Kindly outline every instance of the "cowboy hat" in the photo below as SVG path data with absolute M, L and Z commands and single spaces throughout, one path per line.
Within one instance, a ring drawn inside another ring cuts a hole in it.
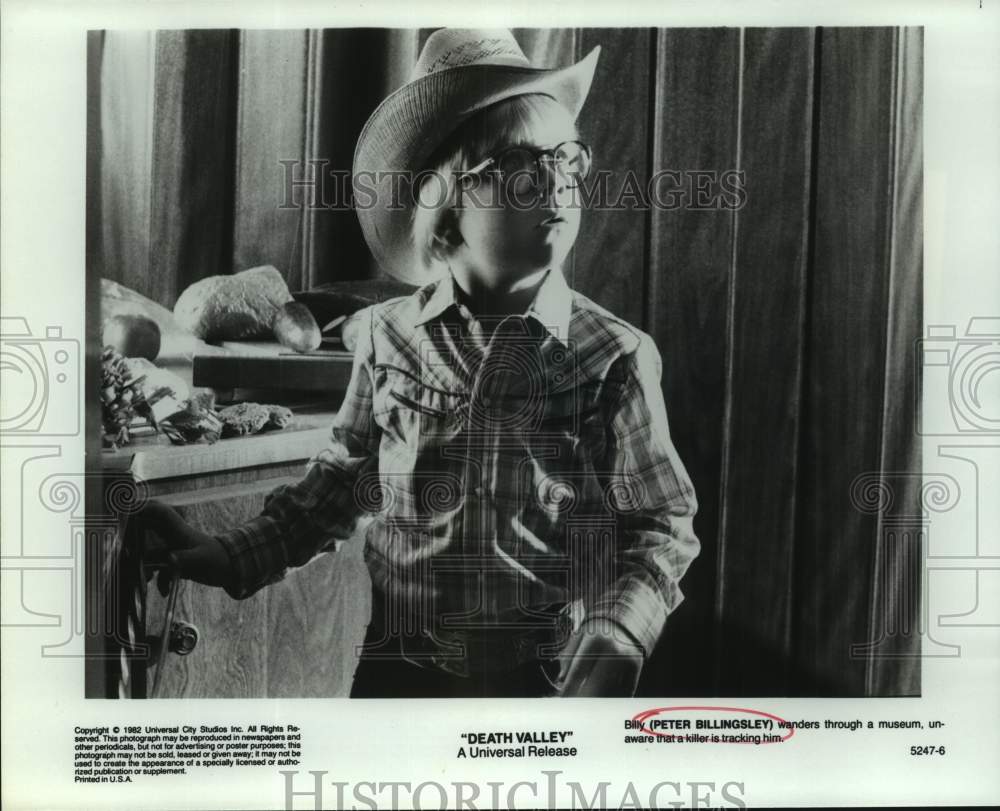
M 427 39 L 408 82 L 386 98 L 372 113 L 362 130 L 354 153 L 353 172 L 355 188 L 365 188 L 355 205 L 365 239 L 380 267 L 401 280 L 420 284 L 431 280 L 423 269 L 410 235 L 413 194 L 400 194 L 391 173 L 416 173 L 424 169 L 434 150 L 466 119 L 489 105 L 521 94 L 540 93 L 554 97 L 577 117 L 589 92 L 601 46 L 596 46 L 574 65 L 556 69 L 534 68 L 508 29 L 442 29 L 433 32 Z

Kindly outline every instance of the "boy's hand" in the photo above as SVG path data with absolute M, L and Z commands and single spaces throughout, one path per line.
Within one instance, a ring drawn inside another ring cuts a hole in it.
M 620 627 L 603 620 L 588 620 L 583 623 L 568 643 L 560 657 L 564 662 L 564 669 L 568 669 L 559 695 L 565 697 L 591 696 L 596 697 L 628 697 L 634 695 L 645 656 L 640 646 L 636 645 Z
M 180 577 L 212 586 L 224 586 L 232 573 L 229 556 L 218 540 L 188 524 L 174 508 L 159 501 L 150 500 L 139 515 L 144 528 L 151 530 L 163 541 L 163 546 L 148 549 L 147 560 L 154 564 L 172 561 Z

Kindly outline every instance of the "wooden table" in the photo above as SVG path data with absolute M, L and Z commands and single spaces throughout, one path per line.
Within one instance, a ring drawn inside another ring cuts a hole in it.
M 169 653 L 158 679 L 156 697 L 323 697 L 348 695 L 357 660 L 355 646 L 361 643 L 370 613 L 370 581 L 362 557 L 362 538 L 356 537 L 331 554 L 322 554 L 284 579 L 243 600 L 233 600 L 222 590 L 182 580 L 178 587 L 174 619 L 195 625 L 200 635 L 196 648 L 185 656 Z M 124 449 L 105 452 L 104 469 L 126 471 L 146 485 L 150 496 L 174 506 L 192 524 L 209 533 L 225 531 L 259 514 L 268 493 L 279 485 L 297 480 L 304 472 L 305 461 L 325 445 L 335 411 L 326 405 L 297 410 L 292 424 L 283 431 L 184 446 L 173 446 L 162 436 L 140 438 Z M 146 634 L 161 634 L 167 602 L 151 582 L 146 595 Z M 148 692 L 157 678 L 155 661 L 150 661 L 145 675 Z M 143 529 L 132 526 L 133 544 Z

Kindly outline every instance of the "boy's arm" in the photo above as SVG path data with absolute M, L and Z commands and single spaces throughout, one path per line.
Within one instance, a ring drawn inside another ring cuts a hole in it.
M 608 482 L 627 497 L 617 505 L 618 534 L 613 577 L 588 610 L 586 620 L 604 620 L 625 631 L 629 640 L 639 644 L 647 658 L 651 654 L 663 630 L 667 617 L 684 599 L 678 583 L 701 548 L 693 529 L 693 519 L 698 507 L 692 483 L 671 439 L 661 386 L 662 360 L 652 339 L 643 334 L 639 347 L 629 359 L 626 381 L 609 428 L 610 443 L 607 462 Z
M 233 598 L 242 599 L 284 576 L 288 568 L 303 565 L 318 553 L 332 546 L 334 540 L 345 540 L 352 535 L 363 512 L 355 496 L 355 484 L 358 478 L 377 464 L 379 429 L 372 416 L 372 383 L 373 351 L 371 313 L 369 309 L 360 326 L 351 377 L 343 403 L 333 422 L 329 444 L 310 459 L 304 478 L 295 484 L 279 486 L 268 495 L 262 513 L 244 524 L 216 537 L 228 554 L 231 562 L 232 576 L 224 588 Z

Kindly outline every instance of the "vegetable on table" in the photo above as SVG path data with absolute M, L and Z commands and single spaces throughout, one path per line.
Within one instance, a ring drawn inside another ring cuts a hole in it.
M 312 313 L 305 304 L 291 300 L 280 307 L 275 317 L 272 327 L 274 335 L 279 342 L 297 352 L 303 353 L 313 351 L 319 348 L 322 343 L 322 335 L 319 327 Z
M 140 357 L 152 361 L 158 356 L 161 346 L 161 335 L 160 328 L 154 320 L 142 314 L 117 314 L 108 318 L 104 324 L 102 337 L 103 345 L 113 347 L 117 352 L 126 357 Z

